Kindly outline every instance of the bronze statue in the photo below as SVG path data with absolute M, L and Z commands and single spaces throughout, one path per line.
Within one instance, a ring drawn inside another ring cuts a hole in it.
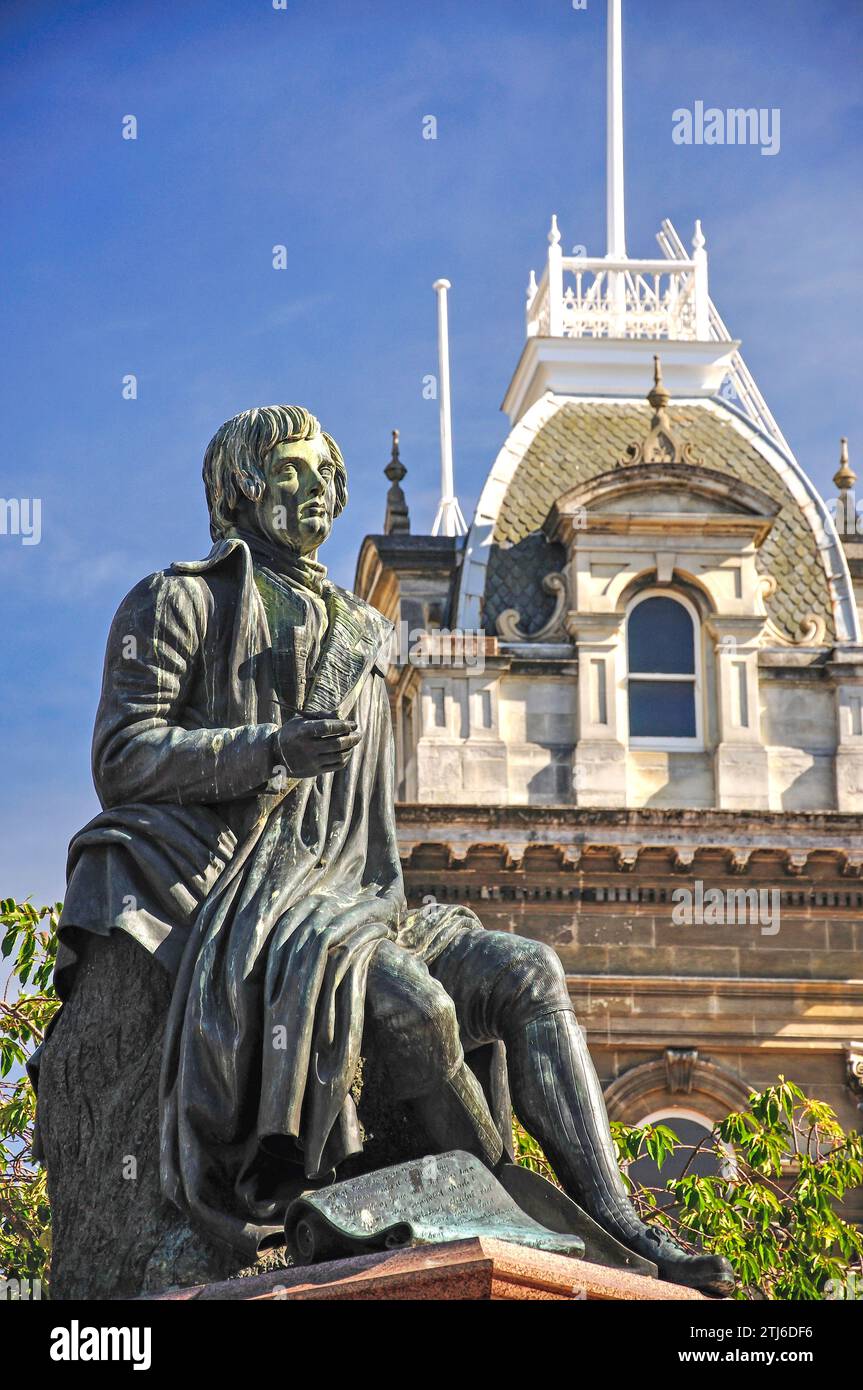
M 73 841 L 61 934 L 126 932 L 176 976 L 163 1051 L 160 1104 L 162 1190 L 198 1227 L 248 1258 L 282 1235 L 286 1207 L 300 1189 L 330 1178 L 363 1145 L 351 1087 L 361 1056 L 380 1058 L 390 1096 L 409 1103 L 428 1135 L 431 1153 L 463 1148 L 494 1170 L 505 1156 L 508 1114 L 487 1059 L 504 1055 L 515 1112 L 546 1152 L 564 1188 L 609 1234 L 659 1266 L 661 1276 L 718 1293 L 730 1287 L 730 1269 L 721 1258 L 685 1254 L 667 1235 L 639 1221 L 622 1185 L 598 1081 L 554 950 L 519 936 L 485 930 L 470 909 L 445 905 L 407 911 L 395 832 L 392 735 L 385 679 L 390 626 L 377 611 L 329 581 L 316 556 L 347 500 L 346 468 L 336 443 L 302 407 L 277 406 L 244 411 L 220 427 L 205 453 L 204 476 L 214 548 L 201 562 L 179 563 L 140 582 L 121 604 L 109 636 L 93 752 L 94 775 L 103 810 Z M 62 943 L 56 978 L 64 998 L 74 986 L 76 956 Z

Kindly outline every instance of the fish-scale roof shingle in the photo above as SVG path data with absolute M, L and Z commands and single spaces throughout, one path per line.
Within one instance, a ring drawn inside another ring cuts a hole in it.
M 554 601 L 539 588 L 543 575 L 561 567 L 561 547 L 547 545 L 537 534 L 554 502 L 567 490 L 610 470 L 625 453 L 627 446 L 646 437 L 652 414 L 649 404 L 575 401 L 564 403 L 539 431 L 516 468 L 501 505 L 494 530 L 483 605 L 484 624 L 493 631 L 498 616 L 506 607 L 519 610 L 526 631 L 536 631 L 550 614 Z M 825 622 L 825 640 L 832 640 L 835 631 L 829 588 L 814 534 L 786 483 L 734 425 L 725 421 L 708 406 L 670 404 L 670 424 L 682 444 L 690 443 L 707 468 L 736 477 L 760 488 L 781 506 L 772 528 L 757 556 L 757 570 L 776 579 L 776 591 L 767 601 L 768 613 L 776 625 L 791 641 L 798 637 L 801 624 L 812 614 Z

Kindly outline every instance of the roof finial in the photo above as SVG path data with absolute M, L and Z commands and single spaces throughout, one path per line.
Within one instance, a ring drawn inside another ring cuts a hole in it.
M 548 241 L 550 245 L 558 245 L 561 240 L 561 236 L 558 225 L 556 214 L 552 214 L 550 229 L 548 235 Z
M 856 475 L 851 468 L 849 463 L 848 442 L 846 437 L 842 437 L 840 443 L 840 466 L 833 479 L 834 485 L 842 492 L 850 491 L 854 486 L 857 480 Z
M 703 459 L 695 456 L 691 442 L 681 443 L 671 424 L 667 408 L 670 400 L 670 394 L 664 384 L 660 356 L 654 353 L 654 383 L 646 398 L 653 409 L 650 431 L 642 442 L 629 445 L 625 455 L 617 461 L 621 464 L 636 464 L 657 463 L 703 465 Z
M 662 375 L 661 360 L 659 354 L 654 354 L 653 358 L 654 368 L 654 385 L 647 397 L 655 412 L 655 417 L 652 423 L 654 427 L 658 424 L 663 423 L 658 417 L 660 412 L 664 412 L 670 400 L 670 394 L 664 384 Z
M 392 449 L 391 458 L 383 471 L 392 484 L 388 490 L 383 534 L 410 533 L 409 511 L 404 493 L 400 485 L 407 471 L 400 458 L 398 429 L 392 429 Z
M 703 233 L 700 219 L 696 219 L 692 244 L 693 250 L 698 251 L 702 250 L 706 245 L 706 239 Z

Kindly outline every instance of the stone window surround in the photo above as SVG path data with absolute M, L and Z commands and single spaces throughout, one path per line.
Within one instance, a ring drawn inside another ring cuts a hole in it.
M 609 710 L 604 724 L 595 718 L 591 694 L 579 680 L 579 724 L 574 773 L 578 805 L 630 804 L 632 773 L 629 752 L 712 752 L 715 797 L 721 806 L 768 805 L 769 794 L 767 754 L 761 737 L 758 658 L 766 617 L 764 577 L 757 571 L 756 553 L 772 526 L 778 505 L 757 489 L 698 466 L 672 464 L 622 465 L 565 494 L 553 505 L 545 525 L 546 534 L 566 546 L 565 576 L 568 602 L 562 624 L 576 646 L 580 671 L 604 664 Z M 669 597 L 686 597 L 700 616 L 700 629 L 714 639 L 715 680 L 701 683 L 699 740 L 634 741 L 629 738 L 625 618 L 631 601 L 646 589 L 664 586 Z M 703 502 L 698 511 L 673 510 L 672 496 L 680 491 Z M 624 496 L 631 507 L 615 511 Z

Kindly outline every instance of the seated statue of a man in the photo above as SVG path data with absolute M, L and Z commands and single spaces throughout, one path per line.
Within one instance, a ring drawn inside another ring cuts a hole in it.
M 160 1101 L 162 1190 L 199 1228 L 250 1257 L 279 1233 L 296 1186 L 327 1179 L 363 1145 L 351 1088 L 361 1056 L 380 1058 L 389 1095 L 414 1110 L 433 1150 L 467 1149 L 494 1170 L 505 1147 L 473 1059 L 490 1044 L 503 1044 L 513 1106 L 523 1126 L 541 1144 L 565 1190 L 612 1236 L 657 1264 L 663 1277 L 705 1289 L 726 1288 L 730 1269 L 717 1257 L 690 1254 L 638 1218 L 621 1181 L 601 1091 L 553 949 L 515 935 L 485 930 L 471 910 L 450 905 L 407 911 L 394 820 L 394 753 L 385 675 L 391 626 L 375 609 L 329 581 L 316 555 L 347 500 L 346 469 L 338 446 L 305 408 L 278 406 L 245 411 L 221 426 L 206 451 L 203 470 L 214 548 L 202 562 L 176 564 L 141 581 L 121 604 L 109 637 L 94 739 L 94 775 L 103 810 L 73 841 L 61 933 L 127 931 L 176 977 L 165 1037 Z M 61 948 L 57 974 L 61 995 L 68 991 L 73 967 Z

